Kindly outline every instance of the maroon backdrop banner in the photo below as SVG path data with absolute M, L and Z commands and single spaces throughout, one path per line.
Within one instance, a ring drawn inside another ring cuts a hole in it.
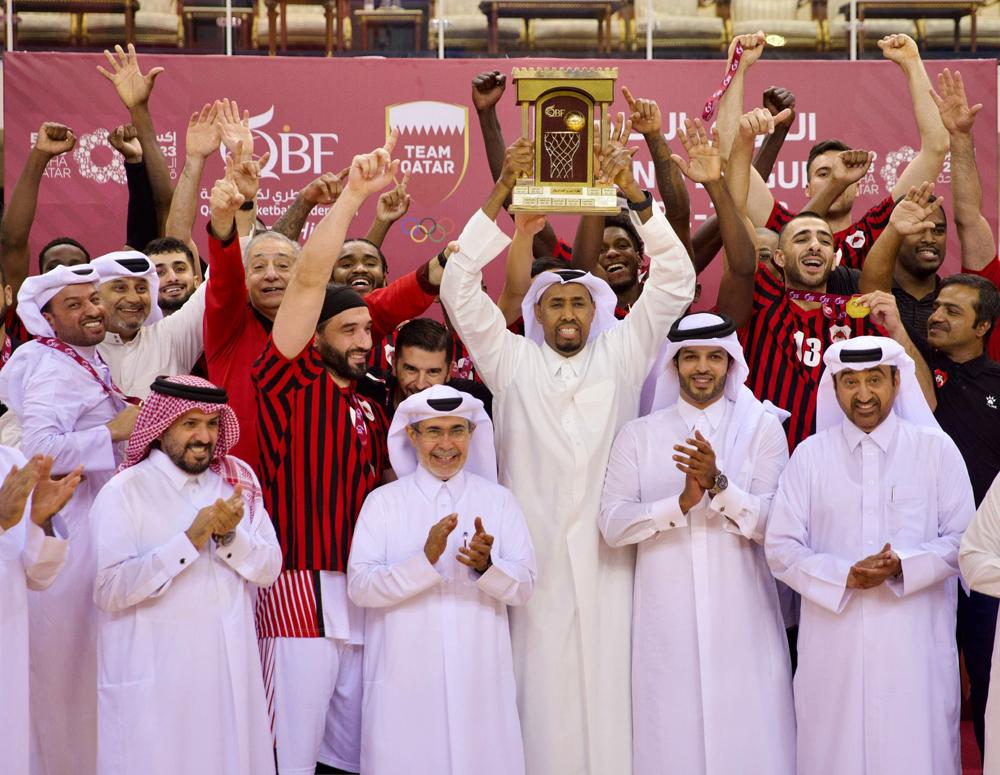
M 454 239 L 488 193 L 492 184 L 471 96 L 471 77 L 488 68 L 509 73 L 519 60 L 423 60 L 236 57 L 140 54 L 141 68 L 163 66 L 150 103 L 156 129 L 174 179 L 183 167 L 185 130 L 191 113 L 207 102 L 229 96 L 250 112 L 257 155 L 271 151 L 261 184 L 259 211 L 264 223 L 273 224 L 302 187 L 324 172 L 342 170 L 355 154 L 381 145 L 390 125 L 403 131 L 394 155 L 413 171 L 410 186 L 413 201 L 407 218 L 394 226 L 384 244 L 393 277 L 401 275 L 443 247 L 424 235 L 429 229 L 435 240 Z M 5 184 L 9 197 L 42 122 L 57 121 L 71 126 L 79 140 L 74 151 L 53 161 L 46 170 L 31 238 L 32 254 L 54 237 L 73 236 L 96 255 L 121 248 L 125 238 L 126 189 L 123 162 L 107 143 L 107 131 L 129 119 L 111 84 L 94 69 L 107 62 L 101 54 L 13 53 L 4 56 Z M 747 85 L 747 108 L 758 105 L 764 89 L 775 85 L 790 89 L 797 96 L 797 117 L 769 182 L 778 200 L 797 210 L 804 204 L 805 160 L 811 145 L 835 137 L 878 156 L 860 186 L 855 214 L 883 199 L 920 143 L 902 70 L 890 62 L 763 61 L 751 68 Z M 619 67 L 619 86 L 626 85 L 635 96 L 657 99 L 663 115 L 664 133 L 675 150 L 683 153 L 676 134 L 685 117 L 696 117 L 724 74 L 723 61 L 531 60 L 531 64 Z M 997 232 L 997 60 L 927 62 L 933 84 L 944 66 L 962 71 L 970 101 L 983 103 L 975 129 L 985 215 Z M 222 154 L 209 161 L 202 183 L 196 239 L 203 250 L 210 188 L 223 167 Z M 498 107 L 507 142 L 514 141 L 521 123 L 510 87 Z M 655 191 L 652 162 L 639 135 L 634 170 L 640 185 Z M 712 213 L 711 203 L 703 188 L 690 186 L 694 229 Z M 704 276 L 703 304 L 713 302 L 720 267 L 718 261 Z M 945 272 L 958 270 L 958 243 L 951 228 Z M 575 219 L 564 215 L 553 219 L 558 234 L 572 241 Z M 361 211 L 354 234 L 363 236 L 374 213 L 374 200 Z M 486 274 L 494 295 L 502 284 L 502 261 L 496 261 Z M 946 161 L 936 190 L 950 202 L 950 163 Z M 627 109 L 619 91 L 611 112 Z M 306 235 L 324 213 L 317 209 L 306 228 Z M 512 222 L 502 215 L 501 226 L 512 234 Z

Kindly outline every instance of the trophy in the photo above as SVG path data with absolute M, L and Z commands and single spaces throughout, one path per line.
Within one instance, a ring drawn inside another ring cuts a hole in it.
M 615 83 L 618 76 L 618 68 L 527 68 L 513 68 L 512 77 L 516 86 L 516 100 L 522 110 L 522 137 L 530 138 L 532 106 L 534 110 L 534 179 L 524 178 L 518 180 L 513 191 L 510 212 L 531 212 L 597 214 L 616 214 L 620 212 L 614 186 L 596 184 L 593 154 L 595 108 L 599 106 L 600 142 L 603 148 L 609 133 L 608 105 L 613 101 Z

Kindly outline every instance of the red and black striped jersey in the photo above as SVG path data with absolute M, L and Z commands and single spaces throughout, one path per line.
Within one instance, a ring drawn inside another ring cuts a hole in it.
M 785 424 L 790 450 L 814 432 L 816 391 L 823 368 L 823 353 L 832 344 L 858 335 L 883 335 L 867 316 L 859 319 L 849 317 L 840 323 L 825 317 L 821 309 L 806 311 L 786 297 L 783 283 L 772 276 L 764 266 L 760 264 L 755 284 L 753 311 L 747 325 L 738 332 L 750 372 L 747 384 L 759 400 L 769 400 L 792 415 Z
M 846 229 L 834 234 L 834 247 L 838 255 L 839 265 L 854 269 L 860 269 L 870 249 L 887 225 L 894 206 L 893 198 L 889 196 L 871 208 L 856 222 Z M 774 206 L 765 228 L 778 232 L 796 215 L 775 200 Z
M 258 394 L 258 437 L 262 491 L 284 554 L 284 570 L 310 570 L 345 571 L 354 527 L 363 501 L 380 481 L 387 458 L 386 438 L 389 425 L 378 402 L 355 391 L 364 391 L 367 379 L 343 390 L 332 380 L 312 342 L 295 359 L 285 359 L 270 338 L 262 354 L 253 366 L 252 375 Z

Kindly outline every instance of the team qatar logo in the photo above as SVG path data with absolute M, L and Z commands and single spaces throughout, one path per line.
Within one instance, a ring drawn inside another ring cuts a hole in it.
M 413 199 L 423 207 L 433 206 L 445 200 L 456 191 L 466 172 L 468 153 L 468 109 L 464 106 L 434 101 L 418 101 L 389 106 L 386 110 L 386 135 L 398 127 L 400 134 L 392 157 L 401 161 L 400 167 L 401 173 L 410 172 L 408 191 Z

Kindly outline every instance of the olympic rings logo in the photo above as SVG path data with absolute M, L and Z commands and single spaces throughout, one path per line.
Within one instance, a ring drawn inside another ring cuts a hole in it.
M 446 217 L 437 222 L 429 216 L 418 220 L 410 215 L 401 220 L 401 228 L 404 233 L 409 235 L 414 242 L 419 244 L 429 240 L 434 243 L 442 242 L 455 230 L 453 219 Z

